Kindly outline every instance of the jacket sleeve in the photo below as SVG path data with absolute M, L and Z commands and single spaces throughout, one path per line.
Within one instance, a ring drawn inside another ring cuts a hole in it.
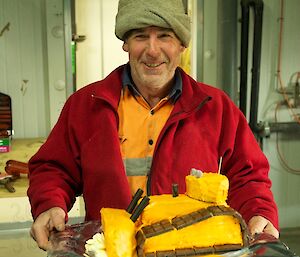
M 220 151 L 225 159 L 223 169 L 230 182 L 228 198 L 228 202 L 230 206 L 239 211 L 247 222 L 255 215 L 260 215 L 271 221 L 274 226 L 278 229 L 278 211 L 271 190 L 271 182 L 268 175 L 270 167 L 266 157 L 260 148 L 244 116 L 236 106 L 229 101 L 224 108 L 223 129 L 220 142 Z
M 79 166 L 76 161 L 77 157 L 76 140 L 72 140 L 72 133 L 68 125 L 70 104 L 68 99 L 63 109 L 57 123 L 52 130 L 47 140 L 33 157 L 29 160 L 29 187 L 27 193 L 30 201 L 32 214 L 34 219 L 43 212 L 53 207 L 60 207 L 65 210 L 66 213 L 71 209 L 75 201 L 75 197 L 81 193 L 81 178 Z

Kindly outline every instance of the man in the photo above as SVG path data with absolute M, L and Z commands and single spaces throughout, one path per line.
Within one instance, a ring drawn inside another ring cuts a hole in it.
M 195 81 L 178 67 L 181 54 L 189 44 L 190 36 L 190 21 L 184 10 L 181 0 L 120 0 L 116 20 L 116 36 L 124 41 L 123 48 L 129 54 L 129 64 L 121 66 L 103 80 L 92 84 L 76 92 L 67 100 L 60 117 L 45 143 L 30 162 L 30 184 L 28 195 L 31 203 L 34 222 L 31 231 L 32 236 L 37 242 L 40 248 L 47 249 L 49 232 L 54 229 L 64 230 L 67 213 L 72 207 L 76 196 L 83 194 L 86 210 L 86 220 L 100 219 L 99 210 L 104 207 L 126 208 L 136 188 L 143 188 L 147 194 L 171 193 L 173 183 L 178 183 L 180 193 L 185 192 L 185 176 L 194 168 L 205 171 L 217 171 L 219 160 L 222 156 L 222 173 L 229 177 L 230 185 L 228 203 L 242 214 L 252 233 L 266 232 L 278 237 L 278 220 L 277 209 L 270 189 L 271 183 L 268 177 L 269 165 L 255 140 L 242 113 L 222 91 Z

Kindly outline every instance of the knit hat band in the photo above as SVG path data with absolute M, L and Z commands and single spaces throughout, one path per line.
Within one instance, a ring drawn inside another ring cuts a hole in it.
M 181 0 L 120 0 L 116 20 L 115 33 L 118 38 L 124 41 L 125 40 L 124 35 L 130 30 L 143 28 L 151 26 L 155 26 L 164 28 L 168 28 L 172 29 L 177 36 L 186 47 L 188 47 L 191 35 L 190 34 L 190 20 L 189 16 L 185 13 L 183 5 Z

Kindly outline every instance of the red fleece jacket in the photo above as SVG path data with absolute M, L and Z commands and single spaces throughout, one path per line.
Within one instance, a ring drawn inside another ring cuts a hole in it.
M 174 108 L 156 143 L 151 170 L 149 177 L 149 188 L 152 194 L 172 193 L 172 183 L 178 183 L 180 193 L 185 193 L 185 176 L 189 174 L 191 168 L 195 168 L 205 171 L 218 171 L 218 159 L 223 156 L 222 173 L 228 177 L 230 184 L 228 199 L 229 205 L 240 212 L 247 222 L 253 215 L 260 215 L 270 220 L 278 229 L 278 215 L 276 206 L 270 189 L 271 183 L 268 177 L 269 167 L 268 161 L 258 145 L 243 115 L 226 94 L 220 90 L 195 81 L 180 69 L 182 78 L 183 88 L 181 97 L 176 101 Z M 124 66 L 121 66 L 103 80 L 92 84 L 81 89 L 74 93 L 67 101 L 56 124 L 45 143 L 31 159 L 29 163 L 30 175 L 29 173 L 30 184 L 28 192 L 34 218 L 44 211 L 55 206 L 63 208 L 66 212 L 70 210 L 77 196 L 83 194 L 86 210 L 86 220 L 100 219 L 99 211 L 103 207 L 126 208 L 131 199 L 130 192 L 120 151 L 120 146 L 118 134 L 118 118 L 117 109 L 122 87 L 121 79 Z

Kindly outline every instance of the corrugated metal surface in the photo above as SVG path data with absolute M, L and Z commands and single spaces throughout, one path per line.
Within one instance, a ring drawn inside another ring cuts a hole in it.
M 43 5 L 43 1 L 35 0 L 22 1 L 14 0 L 0 0 L 0 31 L 9 22 L 9 30 L 5 30 L 0 38 L 0 91 L 8 95 L 12 98 L 13 120 L 13 126 L 15 130 L 15 137 L 26 137 L 45 136 L 46 134 L 48 119 L 46 111 L 46 107 L 49 103 L 46 94 L 47 85 L 44 79 L 45 73 L 44 68 L 45 66 L 44 53 L 46 46 L 43 35 L 44 23 L 42 19 Z

